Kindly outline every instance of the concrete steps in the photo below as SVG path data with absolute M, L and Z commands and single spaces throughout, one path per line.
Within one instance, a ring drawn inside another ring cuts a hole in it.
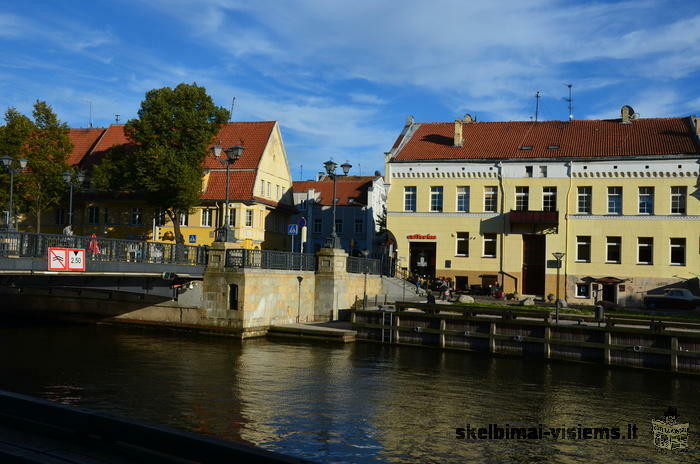
M 267 336 L 273 338 L 283 338 L 313 340 L 319 340 L 343 343 L 355 342 L 357 332 L 354 330 L 350 330 L 351 324 L 348 322 L 332 322 L 328 323 L 298 323 L 273 325 L 268 329 Z

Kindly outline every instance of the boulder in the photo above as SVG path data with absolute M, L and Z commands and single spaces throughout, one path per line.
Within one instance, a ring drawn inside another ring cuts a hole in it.
M 462 303 L 474 303 L 475 301 L 473 297 L 468 295 L 460 295 L 458 299 L 459 302 Z
M 526 297 L 525 299 L 521 300 L 519 304 L 522 306 L 531 306 L 535 305 L 534 298 L 532 297 Z

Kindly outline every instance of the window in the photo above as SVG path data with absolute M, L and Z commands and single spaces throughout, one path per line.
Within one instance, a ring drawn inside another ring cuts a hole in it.
M 266 181 L 262 180 L 261 181 L 260 195 L 263 196 L 265 195 L 265 182 Z
M 526 177 L 533 177 L 533 166 L 527 166 L 525 167 L 526 173 Z
M 607 237 L 606 263 L 621 263 L 621 237 Z
M 159 209 L 155 211 L 155 225 L 159 227 L 161 227 L 165 225 L 166 220 L 166 216 L 165 212 L 161 209 Z
M 496 234 L 492 233 L 487 233 L 483 235 L 484 244 L 483 242 L 483 257 L 489 257 L 496 258 Z
M 496 186 L 488 186 L 484 188 L 484 212 L 497 212 L 497 199 L 498 195 Z
M 314 218 L 313 221 L 313 233 L 321 233 L 322 231 L 322 219 L 320 218 Z
M 343 220 L 341 219 L 336 219 L 335 222 L 335 230 L 336 234 L 342 234 L 343 228 Z
M 576 286 L 576 298 L 590 298 L 590 284 L 586 283 L 577 283 Z
M 638 210 L 639 214 L 645 214 L 650 215 L 654 214 L 653 212 L 654 196 L 654 187 L 639 187 L 639 203 Z
M 189 222 L 189 216 L 188 212 L 180 212 L 179 220 L 180 226 L 188 226 Z
M 65 210 L 62 208 L 57 208 L 55 211 L 55 224 L 58 225 L 64 225 L 65 223 L 65 216 L 66 218 Z
M 456 245 L 456 256 L 469 256 L 469 232 L 457 232 Z
M 246 224 L 244 224 L 248 227 L 252 227 L 253 225 L 254 211 L 249 209 L 250 210 L 246 210 Z
M 267 182 L 267 197 L 271 197 L 272 188 L 271 187 L 271 182 Z
M 279 200 L 282 196 L 281 191 L 281 187 L 280 185 L 276 185 L 277 194 L 276 198 Z
M 687 263 L 685 261 L 686 239 L 684 238 L 670 238 L 670 265 L 683 266 Z
M 88 224 L 93 225 L 95 225 L 99 223 L 99 207 L 97 206 L 90 206 L 88 209 Z
M 592 187 L 578 187 L 577 204 L 577 214 L 591 214 L 592 194 Z
M 143 224 L 143 220 L 142 209 L 137 207 L 131 209 L 131 217 L 130 224 L 133 225 L 141 225 Z
M 431 189 L 431 194 L 430 211 L 435 212 L 441 212 L 443 209 L 443 186 L 432 186 Z
M 545 177 L 546 179 L 548 172 L 548 167 L 546 166 L 540 166 L 539 169 L 540 169 L 540 173 L 541 177 Z
M 204 227 L 211 227 L 212 224 L 213 210 L 209 209 L 203 209 L 201 215 L 201 225 Z
M 457 187 L 457 212 L 469 212 L 470 187 L 466 186 Z
M 671 187 L 671 214 L 686 214 L 686 203 L 687 187 L 683 186 L 677 186 L 675 187 Z
M 591 236 L 577 236 L 577 249 L 576 262 L 590 262 L 591 254 Z
M 557 187 L 543 187 L 543 211 L 557 211 Z
M 516 187 L 515 200 L 515 209 L 518 211 L 528 211 L 529 201 L 529 187 Z
M 410 187 L 404 187 L 404 211 L 409 211 L 416 212 L 416 186 Z
M 109 212 L 108 208 L 105 207 L 104 210 L 104 224 L 106 225 L 110 224 Z
M 608 214 L 622 214 L 622 187 L 608 187 Z
M 357 233 L 363 233 L 364 231 L 364 219 L 362 218 L 355 218 L 354 228 L 354 232 Z
M 236 209 L 230 208 L 229 208 L 229 213 L 228 218 L 229 226 L 234 227 L 236 223 Z
M 653 264 L 653 238 L 649 237 L 638 237 L 638 264 L 650 265 Z

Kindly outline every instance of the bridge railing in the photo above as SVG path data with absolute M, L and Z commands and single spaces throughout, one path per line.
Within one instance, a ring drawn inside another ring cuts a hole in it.
M 297 270 L 316 271 L 316 256 L 311 254 L 295 253 L 282 251 L 266 250 L 231 249 L 226 252 L 226 267 L 243 268 L 277 269 L 284 270 Z
M 380 274 L 381 272 L 380 260 L 367 258 L 349 257 L 348 256 L 346 264 L 346 271 L 350 273 L 357 273 Z
M 97 262 L 127 262 L 161 264 L 179 264 L 206 265 L 206 248 L 198 246 L 153 242 L 82 236 L 72 236 L 53 234 L 44 234 L 17 232 L 0 232 L 0 257 L 24 257 L 47 258 L 48 248 L 54 247 L 65 248 L 80 248 L 86 250 L 86 257 L 88 261 Z

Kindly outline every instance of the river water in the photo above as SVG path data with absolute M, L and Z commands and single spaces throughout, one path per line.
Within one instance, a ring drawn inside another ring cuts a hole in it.
M 241 342 L 223 338 L 95 326 L 39 326 L 28 323 L 13 323 L 0 328 L 0 388 L 116 415 L 153 422 L 323 462 L 478 462 L 560 462 L 564 463 L 619 462 L 700 462 L 700 378 L 657 372 L 502 357 L 408 347 L 391 347 L 368 343 L 337 345 L 272 342 L 264 339 Z M 628 433 L 628 423 L 638 425 L 638 440 L 480 440 L 456 438 L 456 428 L 487 426 L 492 424 L 528 427 L 621 427 L 623 435 Z M 680 422 L 690 422 L 689 450 L 683 453 L 657 450 L 653 444 L 650 420 L 661 416 L 668 405 L 677 406 Z

